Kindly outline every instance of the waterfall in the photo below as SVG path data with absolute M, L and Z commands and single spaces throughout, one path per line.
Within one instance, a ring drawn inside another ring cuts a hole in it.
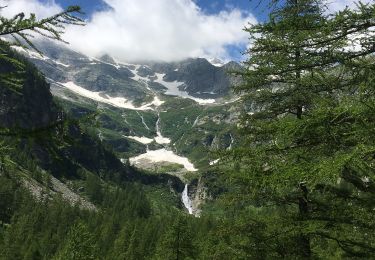
M 147 130 L 151 130 L 150 129 L 146 123 L 143 116 L 137 111 L 135 112 L 140 116 L 142 123 L 145 127 Z
M 231 133 L 230 135 L 231 141 L 230 145 L 227 149 L 227 150 L 231 150 L 234 143 L 234 139 Z
M 188 191 L 188 184 L 185 184 L 185 186 L 184 190 L 182 194 L 182 201 L 186 209 L 188 210 L 189 214 L 193 214 L 193 208 L 191 199 L 189 198 Z
M 200 115 L 198 115 L 193 124 L 192 127 L 193 128 L 198 124 L 200 117 Z
M 158 118 L 156 124 L 156 128 L 157 136 L 153 139 L 155 139 L 156 143 L 164 145 L 166 144 L 170 144 L 171 142 L 171 140 L 170 139 L 163 136 L 162 137 L 161 130 L 160 121 L 161 121 L 160 117 L 160 113 L 158 113 Z
M 158 136 L 161 136 L 160 125 L 160 113 L 158 113 L 158 118 L 156 122 L 156 131 Z

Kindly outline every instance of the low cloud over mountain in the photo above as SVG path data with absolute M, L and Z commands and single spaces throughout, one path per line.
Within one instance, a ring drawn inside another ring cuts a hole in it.
M 229 50 L 230 46 L 246 45 L 247 41 L 247 34 L 241 30 L 248 22 L 255 23 L 256 19 L 252 14 L 238 9 L 233 9 L 229 11 L 222 11 L 217 14 L 206 14 L 193 0 L 104 0 L 109 7 L 105 10 L 96 12 L 92 14 L 84 28 L 80 27 L 68 28 L 64 37 L 71 45 L 73 49 L 90 56 L 97 56 L 106 53 L 123 61 L 139 61 L 146 60 L 175 61 L 190 57 L 216 57 L 226 60 L 230 59 Z M 17 11 L 34 12 L 41 18 L 60 10 L 59 6 L 52 1 L 42 3 L 36 0 L 15 0 L 7 3 L 9 7 L 2 11 L 9 15 Z

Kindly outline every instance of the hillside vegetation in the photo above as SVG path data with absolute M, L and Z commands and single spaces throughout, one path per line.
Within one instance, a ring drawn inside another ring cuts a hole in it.
M 54 39 L 61 40 L 58 24 L 81 24 L 81 20 L 71 15 L 80 8 L 74 6 L 50 20 L 37 21 L 34 16 L 0 20 L 0 34 L 17 36 L 15 44 L 29 46 L 29 50 L 0 39 L 0 259 L 161 259 L 375 259 L 375 253 L 375 56 L 375 4 L 359 4 L 355 10 L 347 9 L 335 14 L 327 14 L 325 1 L 313 0 L 272 1 L 269 19 L 245 29 L 250 35 L 249 55 L 243 64 L 231 63 L 217 68 L 204 59 L 190 59 L 173 63 L 122 64 L 107 56 L 90 58 L 48 41 L 34 45 L 23 30 L 41 28 L 51 33 Z M 37 56 L 38 45 L 46 56 Z

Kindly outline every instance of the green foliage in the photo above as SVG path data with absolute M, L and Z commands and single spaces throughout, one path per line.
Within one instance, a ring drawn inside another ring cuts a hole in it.
M 98 250 L 95 244 L 95 238 L 90 232 L 85 224 L 81 222 L 79 222 L 71 228 L 66 238 L 66 244 L 62 247 L 61 251 L 56 259 L 67 260 L 77 260 L 98 259 L 99 257 Z
M 15 173 L 11 176 L 0 175 L 0 189 L 2 197 L 1 208 L 12 209 L 1 215 L 0 236 L 0 259 L 7 259 L 154 259 L 165 259 L 169 256 L 178 254 L 179 259 L 197 259 L 200 252 L 200 244 L 193 241 L 204 241 L 207 234 L 216 224 L 183 215 L 177 210 L 170 208 L 154 213 L 150 211 L 149 201 L 139 186 L 131 184 L 121 187 L 103 189 L 103 200 L 96 211 L 88 211 L 72 206 L 58 196 L 50 199 L 36 201 L 27 190 L 16 184 L 19 177 Z
M 167 101 L 165 105 L 168 109 L 166 113 L 160 113 L 161 121 L 161 127 L 163 134 L 171 139 L 179 153 L 189 157 L 199 169 L 206 167 L 209 164 L 210 158 L 217 150 L 225 149 L 231 145 L 231 136 L 236 140 L 237 138 L 234 126 L 229 124 L 231 111 L 231 106 L 227 105 L 209 106 L 205 107 L 199 106 L 187 100 L 181 101 Z
M 149 182 L 158 176 L 141 176 L 128 166 L 124 166 L 96 140 L 84 133 L 78 124 L 64 124 L 66 131 L 57 125 L 23 131 L 5 128 L 1 145 L 0 190 L 0 259 L 288 259 L 333 259 L 374 258 L 375 250 L 373 207 L 375 200 L 375 122 L 373 34 L 368 32 L 374 28 L 374 5 L 358 5 L 358 11 L 345 10 L 333 16 L 325 15 L 323 1 L 301 0 L 275 1 L 269 21 L 247 28 L 253 42 L 246 70 L 240 72 L 244 84 L 236 88 L 243 96 L 244 112 L 240 136 L 245 137 L 240 147 L 232 152 L 226 152 L 215 172 L 207 172 L 203 177 L 216 200 L 207 206 L 201 218 L 186 216 L 176 209 L 177 199 L 168 187 L 149 186 L 128 182 L 144 178 Z M 223 108 L 211 107 L 202 111 L 184 99 L 180 104 L 169 102 L 173 112 L 161 114 L 162 129 L 183 153 L 188 153 L 197 145 L 201 145 L 191 157 L 202 161 L 213 142 L 206 142 L 198 132 L 213 131 L 225 140 L 233 131 L 232 126 L 219 123 L 227 121 L 226 113 L 216 122 L 207 119 Z M 103 125 L 100 130 L 109 139 L 122 138 L 107 129 L 115 123 L 122 135 L 137 131 L 151 138 L 155 134 L 142 125 L 141 115 L 148 125 L 155 125 L 155 113 L 126 111 L 125 120 L 119 111 L 104 110 L 98 117 Z M 0 33 L 17 34 L 17 29 L 33 27 L 52 32 L 50 36 L 61 40 L 58 28 L 60 18 L 72 23 L 79 22 L 68 14 L 79 9 L 72 8 L 50 20 L 37 21 L 33 15 L 29 19 L 20 14 L 12 20 L 1 20 Z M 59 195 L 53 195 L 53 182 L 49 174 L 69 180 L 80 194 L 95 204 L 95 209 L 87 210 L 71 205 Z M 26 85 L 48 87 L 36 70 L 26 63 L 16 64 L 11 58 L 19 59 L 10 53 L 8 63 L 2 62 L 2 73 L 26 71 Z M 32 183 L 47 189 L 48 194 L 32 195 L 28 189 L 35 193 Z M 32 107 L 27 103 L 16 104 L 22 123 L 28 114 L 19 107 Z M 347 49 L 355 35 L 361 48 Z M 96 109 L 92 103 L 85 103 L 78 108 L 87 111 Z M 127 153 L 135 146 L 126 146 L 123 153 Z M 87 132 L 97 134 L 97 129 L 91 127 Z M 50 101 L 44 108 L 55 109 Z M 72 104 L 64 103 L 65 108 L 73 108 Z M 190 133 L 181 130 L 191 127 Z M 199 118 L 205 118 L 196 127 Z M 4 51 L 10 48 L 3 43 Z M 186 144 L 189 137 L 192 143 Z
M 101 181 L 99 177 L 89 174 L 88 173 L 86 180 L 86 193 L 92 202 L 97 203 L 95 204 L 100 204 L 103 198 L 103 193 L 101 183 Z
M 371 210 L 368 206 L 375 198 L 371 187 L 374 180 L 373 160 L 374 156 L 374 100 L 367 95 L 373 91 L 374 49 L 368 44 L 375 39 L 368 31 L 375 27 L 374 5 L 359 5 L 358 11 L 345 10 L 333 16 L 325 15 L 323 1 L 292 0 L 276 6 L 267 22 L 246 28 L 254 42 L 249 50 L 250 58 L 246 61 L 247 69 L 238 73 L 244 78 L 244 84 L 235 90 L 243 94 L 243 101 L 246 107 L 242 121 L 242 132 L 246 138 L 244 145 L 231 154 L 234 183 L 243 195 L 232 199 L 238 204 L 259 209 L 251 214 L 267 227 L 261 233 L 269 237 L 270 249 L 267 255 L 290 258 L 371 257 L 375 251 L 375 238 L 369 234 L 374 227 Z M 351 48 L 353 36 L 358 38 L 357 48 Z
M 8 56 L 6 49 L 7 46 L 16 45 L 25 48 L 30 47 L 40 53 L 31 41 L 35 34 L 55 40 L 64 41 L 61 37 L 66 25 L 84 25 L 83 20 L 73 14 L 81 12 L 79 6 L 70 6 L 64 11 L 53 16 L 38 20 L 34 14 L 30 14 L 28 18 L 24 13 L 20 13 L 11 18 L 0 16 L 0 36 L 5 36 L 13 39 L 15 43 L 7 42 L 0 40 L 0 62 L 3 64 L 7 64 L 15 69 L 13 72 L 2 72 L 0 75 L 0 83 L 5 87 L 7 87 L 17 92 L 22 84 L 22 80 L 21 80 L 24 67 L 18 60 Z
M 33 44 L 30 40 L 30 38 L 34 37 L 29 34 L 31 32 L 41 35 L 45 37 L 58 40 L 63 42 L 61 36 L 66 25 L 84 25 L 83 20 L 73 14 L 82 12 L 79 6 L 70 6 L 65 10 L 55 15 L 39 20 L 36 18 L 35 14 L 31 14 L 27 18 L 23 12 L 17 14 L 11 18 L 0 17 L 0 36 L 12 36 L 18 45 L 23 45 L 21 39 L 26 42 L 26 44 L 35 49 L 36 49 Z M 6 6 L 1 8 L 7 8 Z
M 155 259 L 189 259 L 194 259 L 196 254 L 194 245 L 192 240 L 193 236 L 191 232 L 191 229 L 186 218 L 181 216 L 176 218 L 174 223 L 160 239 L 159 245 L 157 246 Z
M 17 83 L 13 86 L 3 84 L 1 89 L 3 100 L 14 101 L 10 106 L 5 105 L 3 109 L 15 109 L 6 113 L 7 119 L 14 119 L 10 124 L 6 119 L 1 132 L 5 143 L 1 147 L 0 190 L 0 259 L 149 259 L 155 255 L 156 246 L 177 212 L 174 207 L 160 210 L 156 214 L 152 211 L 151 204 L 140 184 L 123 184 L 127 178 L 132 179 L 133 170 L 122 165 L 118 159 L 98 142 L 87 135 L 76 121 L 64 122 L 64 113 L 58 113 L 58 108 L 54 103 L 49 92 L 49 87 L 40 73 L 26 61 L 10 50 L 10 44 L 1 41 L 2 59 L 0 63 L 0 75 L 10 82 Z M 60 34 L 64 24 L 74 24 L 82 22 L 69 14 L 80 10 L 76 6 L 58 15 L 39 21 L 32 15 L 27 19 L 22 13 L 11 19 L 1 18 L 0 35 L 13 35 L 20 45 L 22 39 L 29 47 L 34 48 L 24 30 L 29 30 L 61 41 Z M 56 192 L 51 174 L 72 186 L 72 182 L 83 183 L 85 188 L 79 195 L 86 195 L 90 201 L 96 204 L 96 209 L 86 210 L 72 205 Z M 155 115 L 146 114 L 145 122 L 155 124 Z M 108 112 L 113 120 L 119 120 L 118 115 Z M 132 113 L 134 120 L 140 121 L 140 115 Z M 34 97 L 39 104 L 31 102 Z M 39 122 L 42 117 L 44 121 Z

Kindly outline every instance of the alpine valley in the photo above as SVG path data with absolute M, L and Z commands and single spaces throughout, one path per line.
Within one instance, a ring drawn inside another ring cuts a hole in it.
M 71 117 L 83 123 L 90 119 L 85 125 L 86 132 L 99 143 L 114 153 L 119 160 L 126 166 L 134 169 L 143 183 L 151 185 L 149 189 L 152 194 L 171 188 L 168 194 L 176 207 L 183 206 L 188 213 L 199 216 L 205 201 L 212 199 L 212 194 L 208 186 L 216 181 L 211 175 L 219 161 L 218 152 L 231 149 L 240 139 L 235 129 L 240 113 L 240 107 L 237 101 L 239 97 L 231 92 L 231 87 L 239 83 L 239 79 L 229 73 L 242 68 L 237 62 L 224 63 L 216 59 L 193 58 L 171 63 L 146 61 L 138 63 L 123 63 L 108 55 L 97 57 L 89 57 L 71 50 L 66 45 L 54 43 L 50 41 L 40 41 L 35 44 L 42 54 L 34 51 L 16 47 L 17 52 L 27 57 L 45 76 L 56 103 Z M 161 178 L 155 192 L 155 182 L 149 179 Z
M 371 0 L 342 1 L 346 7 L 323 0 L 255 1 L 254 9 L 237 9 L 233 1 L 211 1 L 210 8 L 219 9 L 213 13 L 208 8 L 208 1 L 177 0 L 105 0 L 106 7 L 82 0 L 95 9 L 86 19 L 79 6 L 61 7 L 70 1 L 14 0 L 0 4 L 0 259 L 11 260 L 194 260 L 303 259 L 375 259 L 375 55 L 375 4 Z M 235 59 L 243 47 L 244 61 L 240 63 L 195 57 L 202 53 L 224 54 Z M 65 44 L 63 36 L 73 44 Z

